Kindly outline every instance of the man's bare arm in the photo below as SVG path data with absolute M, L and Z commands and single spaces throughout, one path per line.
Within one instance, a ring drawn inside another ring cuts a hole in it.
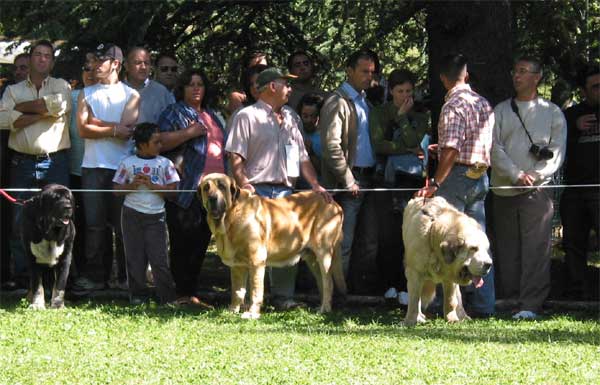
M 23 114 L 16 120 L 13 123 L 14 128 L 18 129 L 22 129 L 43 119 L 48 118 L 48 117 L 42 115 L 36 114 Z
M 19 103 L 15 105 L 14 109 L 25 114 L 35 114 L 44 115 L 48 113 L 48 108 L 47 110 L 46 104 L 43 98 Z
M 244 158 L 240 155 L 236 153 L 230 153 L 230 157 L 231 165 L 233 176 L 237 184 L 242 188 L 247 189 L 253 192 L 255 191 L 254 187 L 249 183 L 249 180 L 245 174 L 244 169 Z

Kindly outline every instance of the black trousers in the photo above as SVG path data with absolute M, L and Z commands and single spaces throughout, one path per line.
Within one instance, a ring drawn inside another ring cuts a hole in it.
M 211 238 L 211 233 L 206 220 L 206 212 L 198 198 L 194 197 L 191 206 L 185 209 L 169 201 L 166 202 L 167 223 L 169 232 L 171 269 L 176 287 L 177 296 L 190 296 L 196 294 L 199 273 Z
M 597 188 L 572 188 L 564 191 L 561 197 L 560 206 L 560 213 L 563 226 L 563 245 L 566 255 L 565 260 L 568 268 L 569 284 L 567 291 L 580 299 L 598 299 L 600 290 L 599 283 L 600 270 L 596 268 L 587 266 L 587 254 L 590 250 L 590 229 L 594 230 L 596 234 L 596 245 L 600 244 L 599 218 L 600 214 L 600 194 Z

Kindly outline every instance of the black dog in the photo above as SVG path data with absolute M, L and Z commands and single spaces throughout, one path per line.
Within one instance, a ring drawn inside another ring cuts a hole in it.
M 30 264 L 30 288 L 32 296 L 30 307 L 36 309 L 45 309 L 45 303 L 43 281 L 43 274 L 50 269 L 54 279 L 51 301 L 51 308 L 64 308 L 64 297 L 72 256 L 72 250 L 75 233 L 73 218 L 75 205 L 73 195 L 67 187 L 56 184 L 49 184 L 42 189 L 41 193 L 26 201 L 23 207 L 22 230 L 22 237 L 24 248 Z

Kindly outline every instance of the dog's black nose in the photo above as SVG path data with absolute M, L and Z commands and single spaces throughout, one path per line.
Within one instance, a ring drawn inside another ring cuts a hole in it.
M 492 266 L 492 263 L 484 263 L 483 268 L 486 273 L 489 272 Z

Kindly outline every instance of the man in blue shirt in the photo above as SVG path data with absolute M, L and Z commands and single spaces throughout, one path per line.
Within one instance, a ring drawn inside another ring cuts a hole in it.
M 371 187 L 376 164 L 375 155 L 371 145 L 368 122 L 369 118 L 370 105 L 366 98 L 365 90 L 370 87 L 376 68 L 376 58 L 373 52 L 368 50 L 359 50 L 350 55 L 346 62 L 347 79 L 326 101 L 320 113 L 322 157 L 321 171 L 323 184 L 328 188 L 348 189 L 350 191 L 336 194 L 336 199 L 344 210 L 342 253 L 344 273 L 347 278 L 350 268 L 350 258 L 358 215 L 365 200 L 365 194 L 361 189 Z M 376 224 L 373 210 L 367 210 L 364 220 L 369 223 L 363 223 L 365 232 L 362 234 L 365 250 L 360 254 L 363 259 L 375 254 L 377 249 Z

